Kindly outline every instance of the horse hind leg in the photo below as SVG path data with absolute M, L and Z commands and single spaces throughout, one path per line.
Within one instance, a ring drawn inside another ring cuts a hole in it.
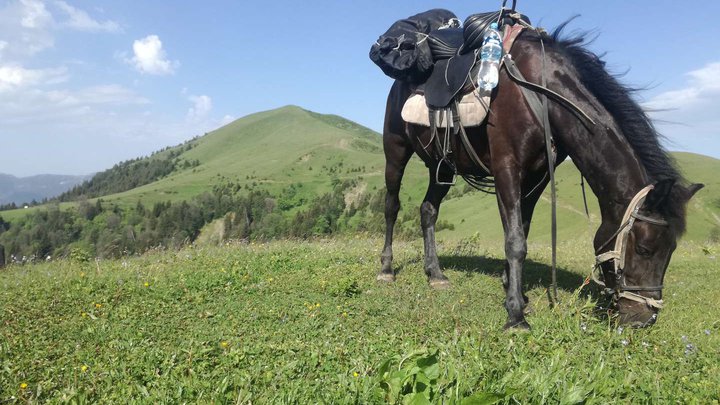
M 385 176 L 386 189 L 385 208 L 385 219 L 386 223 L 384 247 L 381 256 L 381 269 L 376 279 L 380 281 L 391 282 L 395 280 L 395 273 L 392 266 L 393 258 L 393 234 L 400 206 L 399 191 L 406 166 L 413 153 L 413 149 L 406 139 L 401 136 L 390 133 L 384 134 L 384 146 L 386 159 Z
M 438 216 L 441 202 L 450 189 L 449 185 L 436 184 L 435 177 L 435 171 L 431 167 L 430 174 L 429 185 L 423 202 L 420 209 L 422 233 L 423 231 L 425 272 L 428 277 L 429 284 L 434 288 L 441 289 L 448 288 L 450 284 L 448 279 L 441 271 L 437 254 L 435 238 L 435 226 Z

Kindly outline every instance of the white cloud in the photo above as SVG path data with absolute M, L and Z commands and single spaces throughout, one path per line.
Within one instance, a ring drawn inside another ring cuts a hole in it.
M 66 81 L 68 77 L 66 67 L 43 69 L 27 69 L 18 65 L 0 65 L 0 93 L 29 87 L 61 83 Z
M 179 61 L 172 61 L 167 58 L 165 50 L 162 47 L 162 43 L 160 39 L 157 35 L 148 35 L 147 37 L 134 41 L 133 46 L 134 57 L 125 61 L 131 64 L 142 73 L 157 75 L 164 75 L 173 74 L 175 70 L 179 65 Z
M 1 50 L 3 59 L 15 59 L 19 57 L 31 56 L 54 45 L 54 38 L 51 32 L 54 21 L 51 14 L 45 7 L 44 3 L 34 0 L 8 1 L 0 10 L 0 35 L 3 45 Z
M 693 108 L 700 104 L 711 102 L 715 102 L 720 94 L 720 62 L 715 62 L 707 65 L 700 69 L 692 71 L 686 74 L 689 79 L 687 85 L 681 89 L 664 92 L 656 96 L 645 105 L 648 109 L 684 109 Z
M 105 32 L 116 33 L 122 31 L 120 26 L 117 22 L 110 20 L 100 22 L 94 19 L 85 11 L 71 6 L 64 1 L 56 0 L 55 5 L 61 10 L 68 15 L 70 19 L 62 24 L 65 26 L 82 31 L 99 32 Z
M 188 110 L 186 118 L 188 122 L 197 123 L 204 121 L 208 116 L 212 108 L 212 100 L 209 96 L 205 95 L 195 96 L 192 95 L 188 97 L 188 100 L 192 102 L 193 106 Z
M 8 130 L 15 128 L 47 128 L 51 133 L 56 132 L 52 128 L 65 125 L 69 122 L 75 121 L 73 117 L 84 116 L 83 120 L 76 123 L 86 123 L 95 119 L 99 119 L 104 114 L 119 106 L 138 106 L 148 104 L 148 100 L 132 91 L 119 85 L 112 84 L 87 87 L 76 91 L 66 90 L 43 90 L 35 88 L 15 92 L 12 97 L 0 97 L 0 126 Z
M 45 6 L 43 2 L 36 0 L 20 0 L 23 8 L 23 13 L 21 21 L 21 26 L 27 28 L 36 29 L 43 28 L 53 22 L 52 16 Z
M 655 119 L 659 129 L 673 144 L 670 148 L 675 149 L 691 150 L 716 156 L 720 156 L 720 117 L 718 113 L 720 109 L 720 62 L 713 62 L 686 74 L 687 80 L 681 88 L 660 93 L 642 106 L 651 111 L 651 117 Z
M 78 100 L 83 103 L 92 104 L 120 105 L 121 104 L 148 104 L 149 100 L 136 94 L 135 92 L 122 86 L 113 84 L 101 85 L 89 87 L 76 92 Z

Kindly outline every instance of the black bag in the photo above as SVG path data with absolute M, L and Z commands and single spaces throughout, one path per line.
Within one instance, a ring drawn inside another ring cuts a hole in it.
M 459 21 L 453 12 L 442 9 L 433 9 L 399 21 L 393 24 L 387 32 L 381 36 L 371 48 L 369 56 L 372 61 L 379 66 L 386 75 L 394 79 L 415 83 L 422 83 L 428 78 L 432 71 L 434 61 L 426 38 L 429 33 L 442 27 L 455 28 L 459 26 Z

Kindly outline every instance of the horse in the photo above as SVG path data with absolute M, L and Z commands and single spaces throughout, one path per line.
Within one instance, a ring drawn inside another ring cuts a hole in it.
M 686 229 L 686 204 L 703 185 L 688 183 L 681 175 L 668 153 L 660 144 L 660 137 L 648 115 L 632 97 L 633 91 L 605 69 L 605 61 L 587 49 L 586 34 L 569 37 L 561 35 L 567 21 L 551 34 L 525 29 L 514 43 L 510 52 L 517 67 L 529 83 L 542 83 L 575 105 L 592 119 L 592 125 L 582 121 L 563 103 L 547 101 L 547 117 L 554 136 L 554 166 L 570 157 L 598 199 L 602 220 L 593 241 L 605 287 L 612 292 L 619 323 L 643 328 L 655 323 L 662 304 L 663 280 L 678 239 Z M 523 97 L 523 88 L 510 77 L 507 69 L 501 69 L 498 86 L 494 89 L 486 122 L 478 127 L 466 128 L 470 145 L 488 171 L 474 163 L 464 145 L 452 138 L 452 163 L 459 174 L 494 178 L 496 196 L 504 232 L 504 249 L 506 260 L 502 281 L 506 296 L 504 304 L 508 317 L 504 328 L 530 329 L 524 310 L 529 301 L 522 291 L 523 264 L 527 253 L 527 239 L 536 202 L 549 182 L 549 162 L 543 124 Z M 417 154 L 427 166 L 430 179 L 420 210 L 424 247 L 424 270 L 432 288 L 447 288 L 450 282 L 440 269 L 435 242 L 435 225 L 442 201 L 451 185 L 435 181 L 438 172 L 448 172 L 447 165 L 440 165 L 429 127 L 403 122 L 401 111 L 405 102 L 414 92 L 416 85 L 395 80 L 388 95 L 383 130 L 386 193 L 385 204 L 385 239 L 378 281 L 395 281 L 393 266 L 393 230 L 400 207 L 399 193 L 405 167 L 413 154 Z

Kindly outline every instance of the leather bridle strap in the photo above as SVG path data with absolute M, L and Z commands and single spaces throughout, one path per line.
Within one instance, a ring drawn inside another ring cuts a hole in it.
M 602 263 L 613 261 L 614 268 L 613 271 L 616 277 L 620 277 L 624 268 L 628 241 L 630 232 L 636 220 L 643 221 L 654 225 L 663 226 L 669 225 L 666 221 L 648 217 L 638 213 L 648 194 L 655 186 L 649 185 L 638 192 L 628 205 L 619 228 L 611 238 L 599 248 L 602 249 L 615 238 L 615 242 L 614 249 L 596 256 L 596 265 L 593 270 L 592 279 L 598 284 L 607 288 L 605 284 L 597 276 L 596 271 Z M 659 309 L 663 308 L 663 300 L 657 300 L 634 293 L 637 291 L 652 291 L 650 292 L 662 291 L 664 285 L 652 286 L 632 286 L 624 285 L 624 278 L 622 285 L 618 279 L 615 289 L 610 291 L 619 299 L 623 298 L 637 302 L 645 303 L 648 306 Z
M 614 261 L 614 269 L 616 273 L 620 270 L 624 268 L 626 248 L 630 232 L 634 223 L 637 218 L 638 212 L 648 193 L 654 189 L 654 185 L 649 185 L 638 192 L 630 202 L 626 210 L 621 223 L 620 229 L 615 240 L 614 250 L 597 255 L 596 259 L 597 263 L 603 263 L 612 260 Z

